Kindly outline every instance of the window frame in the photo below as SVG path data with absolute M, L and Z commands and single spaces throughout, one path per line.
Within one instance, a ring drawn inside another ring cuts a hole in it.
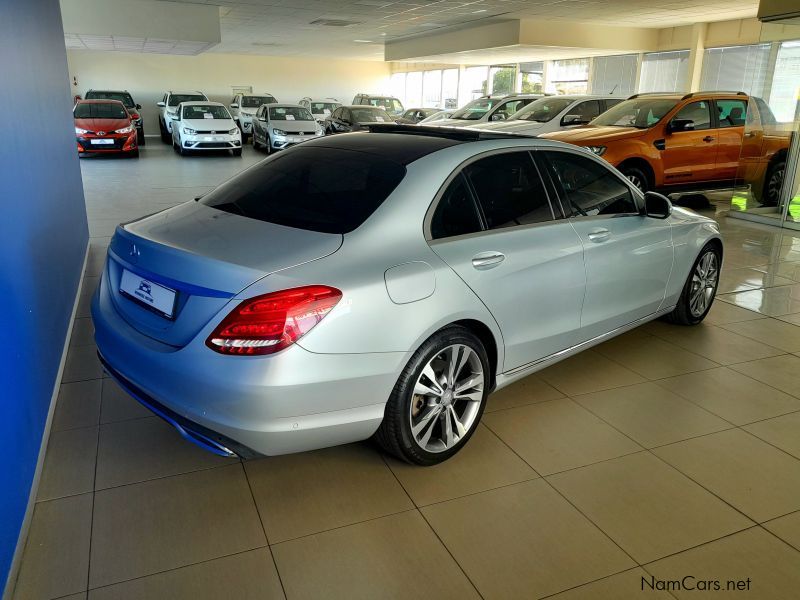
M 673 131 L 672 134 L 688 133 L 695 132 L 712 130 L 718 128 L 718 123 L 716 111 L 716 105 L 713 99 L 693 99 L 675 108 L 674 112 L 666 123 L 667 126 L 675 120 L 682 111 L 693 104 L 697 104 L 705 102 L 707 104 L 709 115 L 709 126 L 701 128 L 696 127 L 690 130 L 680 131 Z
M 745 127 L 747 123 L 747 119 L 749 112 L 749 99 L 745 97 L 739 97 L 737 98 L 724 98 L 714 99 L 712 103 L 713 107 L 712 111 L 716 125 L 716 128 L 721 129 L 734 129 L 738 127 Z M 719 108 L 718 102 L 738 102 L 744 105 L 744 122 L 740 125 L 727 125 L 723 126 L 719 118 L 721 112 Z
M 557 199 L 558 205 L 561 210 L 562 218 L 568 221 L 572 219 L 594 219 L 592 220 L 628 217 L 640 217 L 644 215 L 644 195 L 621 174 L 603 160 L 585 151 L 575 150 L 567 148 L 546 147 L 548 148 L 538 148 L 534 155 L 536 159 L 543 164 L 539 171 L 547 174 L 546 180 L 552 187 L 552 191 Z M 571 154 L 595 163 L 604 169 L 611 175 L 617 178 L 630 192 L 637 212 L 612 214 L 582 215 L 572 209 L 568 215 L 564 205 L 567 204 L 566 191 L 563 187 L 562 183 L 554 178 L 552 170 L 554 168 L 547 153 L 554 153 Z
M 423 221 L 423 234 L 428 244 L 441 243 L 453 240 L 467 239 L 481 235 L 489 235 L 551 225 L 566 221 L 563 211 L 559 212 L 554 202 L 551 189 L 535 157 L 537 148 L 528 146 L 518 146 L 489 150 L 472 156 L 458 164 L 448 176 L 438 190 L 426 211 Z M 478 161 L 495 155 L 513 153 L 516 152 L 527 153 L 542 182 L 553 219 L 551 221 L 523 224 L 493 229 L 489 228 L 477 195 L 470 179 L 463 171 L 472 164 Z M 473 203 L 478 213 L 481 224 L 481 230 L 466 234 L 441 238 L 434 238 L 431 233 L 431 222 L 443 196 L 451 184 L 459 175 L 463 175 Z

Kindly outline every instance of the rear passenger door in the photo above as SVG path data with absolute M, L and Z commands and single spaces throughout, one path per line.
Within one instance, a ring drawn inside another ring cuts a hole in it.
M 469 163 L 453 178 L 436 204 L 428 225 L 432 249 L 466 282 L 492 313 L 502 332 L 505 349 L 505 359 L 502 369 L 507 371 L 542 358 L 574 345 L 580 337 L 580 317 L 585 281 L 581 241 L 567 220 L 555 216 L 538 168 L 527 151 L 496 152 Z
M 747 101 L 745 97 L 741 99 L 721 99 L 715 101 L 718 125 L 717 133 L 719 137 L 717 149 L 716 162 L 717 178 L 725 180 L 733 180 L 736 176 L 742 149 L 744 130 L 747 114 Z
M 535 153 L 545 159 L 546 167 L 559 192 L 561 207 L 583 243 L 586 274 L 586 291 L 581 320 L 583 339 L 588 340 L 657 312 L 663 301 L 673 262 L 671 227 L 668 221 L 642 216 L 635 195 L 623 177 L 598 160 L 575 152 L 549 150 Z

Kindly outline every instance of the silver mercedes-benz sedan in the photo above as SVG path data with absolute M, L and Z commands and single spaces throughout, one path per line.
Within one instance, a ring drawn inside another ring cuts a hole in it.
M 661 315 L 682 326 L 701 322 L 715 297 L 723 247 L 716 222 L 672 205 L 657 193 L 640 194 L 621 174 L 586 150 L 558 142 L 476 131 L 389 125 L 364 132 L 315 139 L 263 160 L 199 199 L 117 227 L 92 307 L 98 349 L 105 368 L 125 390 L 191 440 L 220 455 L 247 457 L 302 451 L 375 437 L 386 450 L 409 462 L 428 466 L 455 455 L 476 429 L 490 392 Z

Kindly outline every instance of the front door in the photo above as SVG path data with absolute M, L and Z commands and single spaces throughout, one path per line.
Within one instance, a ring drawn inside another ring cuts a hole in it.
M 562 196 L 562 206 L 583 244 L 586 273 L 586 294 L 582 310 L 581 325 L 584 340 L 588 340 L 655 313 L 663 302 L 673 263 L 673 247 L 669 221 L 642 216 L 631 188 L 623 179 L 598 160 L 572 152 L 548 150 L 545 155 L 549 170 Z
M 431 221 L 431 247 L 461 278 L 488 308 L 502 332 L 505 349 L 504 371 L 516 368 L 574 345 L 580 340 L 580 317 L 585 281 L 582 246 L 579 237 L 566 219 L 556 219 L 537 168 L 527 151 L 496 153 L 467 165 L 448 187 L 438 204 Z
M 706 100 L 689 102 L 678 111 L 666 127 L 673 129 L 665 134 L 665 148 L 661 153 L 665 185 L 676 185 L 714 180 L 719 178 L 715 177 L 718 136 L 714 128 L 711 113 L 711 103 Z M 689 130 L 674 130 L 680 121 L 691 122 Z

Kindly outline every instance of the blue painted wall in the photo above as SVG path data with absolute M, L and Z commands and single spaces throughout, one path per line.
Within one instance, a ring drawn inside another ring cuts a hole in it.
M 59 4 L 57 0 L 0 0 L 0 439 L 4 440 L 0 457 L 0 594 L 4 587 L 26 509 L 48 411 L 79 280 L 88 234 L 85 206 L 71 114 L 72 103 Z

